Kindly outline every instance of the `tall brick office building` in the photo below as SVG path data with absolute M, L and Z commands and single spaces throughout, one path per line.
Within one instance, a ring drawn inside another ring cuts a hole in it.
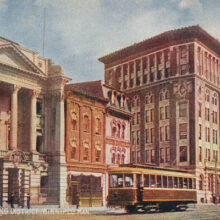
M 138 163 L 151 163 L 163 166 L 176 167 L 188 169 L 197 175 L 198 202 L 211 202 L 219 200 L 220 192 L 219 134 L 220 68 L 220 42 L 215 39 L 199 26 L 191 26 L 180 29 L 169 31 L 117 51 L 98 59 L 105 64 L 105 84 L 120 90 L 130 97 L 130 103 L 131 111 L 133 115 L 131 133 L 132 140 L 131 155 L 132 161 Z

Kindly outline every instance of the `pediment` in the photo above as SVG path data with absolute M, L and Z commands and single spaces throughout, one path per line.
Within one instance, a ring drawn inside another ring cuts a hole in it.
M 23 53 L 15 46 L 11 44 L 3 44 L 2 46 L 0 41 L 0 63 L 5 65 L 22 71 L 29 72 L 40 75 L 45 76 L 45 73 L 44 73 Z M 1 38 L 0 40 L 1 42 Z

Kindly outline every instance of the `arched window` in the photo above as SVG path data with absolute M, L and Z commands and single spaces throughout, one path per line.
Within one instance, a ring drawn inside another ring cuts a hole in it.
M 72 122 L 71 120 L 72 124 L 72 130 L 77 130 L 77 113 L 74 111 L 71 112 L 71 116 Z
M 115 163 L 120 164 L 120 153 L 117 153 L 117 162 Z
M 95 129 L 96 134 L 101 134 L 101 119 L 100 118 L 96 118 Z
M 117 134 L 117 138 L 120 138 L 121 128 L 121 126 L 119 122 L 118 124 L 117 127 L 118 125 Z
M 100 162 L 101 160 L 101 148 L 100 144 L 97 143 L 95 146 L 95 154 L 96 162 Z
M 83 148 L 84 151 L 83 154 L 83 160 L 88 161 L 89 159 L 89 142 L 85 141 L 83 145 L 84 150 Z
M 117 132 L 116 123 L 114 120 L 111 124 L 111 129 L 112 133 L 111 136 L 114 137 L 116 136 L 116 130 Z
M 115 164 L 116 160 L 116 156 L 114 151 L 112 154 L 112 164 Z
M 83 128 L 85 132 L 89 132 L 89 119 L 88 115 L 84 115 L 83 126 Z
M 125 137 L 125 126 L 127 125 L 123 124 L 122 127 L 122 131 L 121 138 L 124 139 Z
M 70 146 L 71 146 L 70 150 L 70 154 L 72 159 L 76 159 L 76 153 L 77 143 L 76 138 L 75 140 L 74 138 L 70 140 Z
M 125 162 L 125 155 L 123 153 L 121 156 L 121 164 L 124 164 Z

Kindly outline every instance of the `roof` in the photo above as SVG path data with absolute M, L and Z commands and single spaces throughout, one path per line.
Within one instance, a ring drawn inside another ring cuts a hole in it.
M 83 90 L 85 92 L 90 93 L 97 96 L 104 98 L 102 87 L 102 83 L 101 80 L 96 80 L 98 81 L 91 81 L 76 83 L 71 84 L 67 84 L 66 87 L 68 89 L 75 88 L 81 90 Z
M 170 168 L 165 168 L 153 166 L 146 165 L 140 166 L 133 166 L 130 164 L 124 164 L 117 167 L 113 167 L 109 169 L 109 173 L 143 173 L 155 175 L 165 175 L 170 176 L 187 177 L 191 177 L 189 178 L 195 177 L 195 175 L 187 172 L 187 170 L 174 169 Z
M 170 43 L 182 40 L 190 40 L 197 39 L 204 43 L 205 45 L 217 53 L 220 54 L 220 42 L 216 39 L 213 37 L 202 28 L 198 25 L 194 25 L 194 26 L 183 27 L 183 28 L 173 30 L 162 33 L 153 37 L 134 44 L 125 48 L 121 49 L 111 53 L 100 58 L 98 60 L 104 63 L 104 64 L 108 64 L 115 61 L 137 53 L 152 49 L 160 45 L 163 45 L 167 43 Z
M 65 87 L 68 90 L 73 90 L 82 94 L 94 97 L 95 98 L 97 98 L 103 101 L 108 102 L 108 99 L 105 98 L 103 92 L 102 85 L 102 81 L 100 80 L 96 80 L 98 81 L 91 81 L 76 83 L 70 84 L 66 84 Z

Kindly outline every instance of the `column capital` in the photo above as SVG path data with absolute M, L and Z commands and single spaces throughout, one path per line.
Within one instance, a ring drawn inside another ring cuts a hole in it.
M 29 92 L 31 97 L 34 98 L 36 98 L 39 94 L 40 92 L 36 90 L 32 90 Z
M 12 93 L 18 93 L 18 92 L 21 88 L 21 86 L 15 85 L 16 84 L 12 85 L 11 89 Z

